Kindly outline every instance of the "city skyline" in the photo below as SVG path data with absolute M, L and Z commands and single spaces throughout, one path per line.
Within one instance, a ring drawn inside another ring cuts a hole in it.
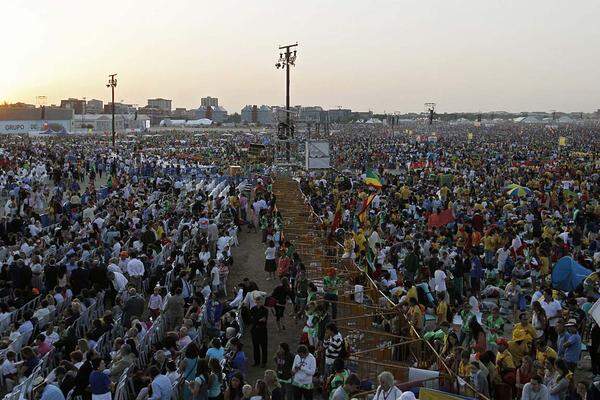
M 579 1 L 576 8 L 559 1 L 465 1 L 420 3 L 411 1 L 306 1 L 301 8 L 296 3 L 265 0 L 258 5 L 237 1 L 213 3 L 180 0 L 173 3 L 154 1 L 104 2 L 100 8 L 69 0 L 58 3 L 40 0 L 11 2 L 2 6 L 7 17 L 0 31 L 5 38 L 5 57 L 0 66 L 0 101 L 35 103 L 35 95 L 46 95 L 49 103 L 59 104 L 61 99 L 86 97 L 107 101 L 109 93 L 105 86 L 109 73 L 119 73 L 115 100 L 143 106 L 149 98 L 173 99 L 173 107 L 198 108 L 201 97 L 213 96 L 233 114 L 247 104 L 284 104 L 284 74 L 275 68 L 279 44 L 298 41 L 298 59 L 292 73 L 292 105 L 322 105 L 325 109 L 346 108 L 383 113 L 423 111 L 423 102 L 436 101 L 439 112 L 470 111 L 594 111 L 599 108 L 600 54 L 592 50 L 600 46 L 600 34 L 595 21 L 600 15 L 600 4 L 591 0 Z

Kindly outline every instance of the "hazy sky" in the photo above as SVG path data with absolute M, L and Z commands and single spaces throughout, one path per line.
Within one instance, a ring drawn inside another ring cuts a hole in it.
M 173 107 L 197 107 L 202 96 L 216 96 L 230 112 L 239 111 L 244 104 L 284 104 L 284 74 L 273 67 L 278 57 L 277 45 L 299 41 L 298 58 L 292 74 L 292 103 L 390 112 L 422 111 L 424 101 L 437 102 L 439 111 L 537 110 L 592 111 L 600 107 L 600 0 L 388 0 L 253 0 L 169 0 L 0 0 L 1 23 L 0 100 L 35 102 L 35 95 L 46 95 L 50 104 L 67 97 L 110 98 L 106 83 L 108 73 L 119 73 L 116 99 L 145 106 L 147 97 L 173 98 Z

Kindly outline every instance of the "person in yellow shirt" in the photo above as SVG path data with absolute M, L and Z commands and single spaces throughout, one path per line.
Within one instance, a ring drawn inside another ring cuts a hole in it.
M 366 250 L 366 239 L 364 233 L 365 232 L 361 229 L 356 233 L 354 235 L 354 240 L 356 244 L 359 248 L 359 252 L 362 251 Z
M 468 381 L 468 377 L 469 378 L 471 373 L 470 356 L 470 352 L 467 350 L 463 350 L 461 354 L 461 362 L 460 360 L 458 371 L 458 375 L 463 379 Z
M 441 292 L 437 294 L 438 300 L 438 304 L 436 308 L 436 314 L 437 322 L 438 326 L 445 322 L 448 322 L 447 314 L 448 312 L 448 305 L 445 300 L 445 292 Z
M 557 353 L 552 347 L 548 346 L 546 340 L 543 340 L 538 343 L 536 354 L 536 359 L 541 365 L 545 365 L 546 360 L 551 359 L 555 360 L 558 358 Z
M 536 332 L 532 325 L 530 324 L 526 313 L 521 313 L 519 316 L 519 323 L 515 324 L 513 328 L 512 335 L 513 340 L 522 340 L 530 344 L 536 337 Z
M 400 190 L 400 196 L 402 200 L 407 201 L 409 198 L 412 192 L 411 191 L 408 187 L 407 185 L 403 185 Z
M 409 304 L 410 306 L 407 315 L 408 319 L 419 333 L 422 330 L 424 322 L 423 314 L 421 309 L 416 299 L 412 297 L 409 300 Z M 411 335 L 413 333 L 411 329 Z
M 526 355 L 530 353 L 529 346 L 527 342 L 525 334 L 519 334 L 515 339 L 508 342 L 508 348 L 512 356 L 515 366 L 518 367 L 522 364 L 522 358 Z
M 496 342 L 498 349 L 498 353 L 496 357 L 496 365 L 503 382 L 510 385 L 514 385 L 516 381 L 516 367 L 513 358 L 512 353 L 508 350 L 509 345 L 508 341 L 504 338 L 499 338 Z

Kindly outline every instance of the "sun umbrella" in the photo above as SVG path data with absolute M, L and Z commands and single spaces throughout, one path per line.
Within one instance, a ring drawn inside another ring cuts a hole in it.
M 512 188 L 510 188 L 507 192 L 508 196 L 520 197 L 524 197 L 529 195 L 533 192 L 528 188 L 523 186 L 516 186 Z

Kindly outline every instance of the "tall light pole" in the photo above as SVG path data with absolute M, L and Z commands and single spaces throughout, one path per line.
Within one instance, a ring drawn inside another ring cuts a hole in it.
M 111 88 L 112 96 L 112 144 L 114 148 L 115 146 L 115 139 L 116 135 L 115 126 L 115 98 L 114 91 L 115 93 L 115 88 L 117 85 L 116 74 L 110 74 L 108 84 L 105 86 Z
M 424 105 L 425 109 L 428 114 L 428 117 L 429 125 L 432 125 L 433 123 L 434 116 L 435 112 L 436 103 L 430 103 L 432 102 L 428 103 L 425 103 Z
M 293 136 L 293 130 L 290 119 L 290 66 L 295 66 L 296 54 L 296 50 L 291 51 L 291 49 L 299 45 L 296 43 L 290 45 L 280 46 L 279 50 L 285 50 L 285 52 L 281 53 L 278 61 L 275 65 L 277 69 L 285 69 L 286 73 L 286 119 L 285 128 L 286 150 L 286 161 L 290 162 L 290 144 L 289 142 L 290 136 Z
M 83 99 L 82 117 L 81 127 L 84 131 L 85 133 L 85 121 L 84 123 L 85 118 L 86 108 L 86 96 L 84 96 Z

